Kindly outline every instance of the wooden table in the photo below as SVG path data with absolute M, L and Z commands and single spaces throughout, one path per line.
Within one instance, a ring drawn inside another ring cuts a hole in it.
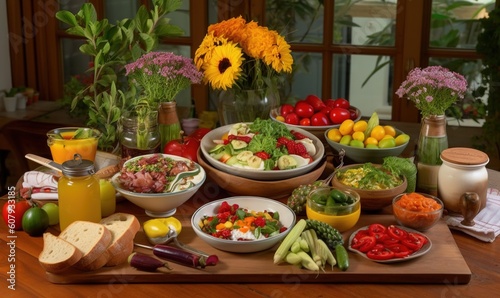
M 9 250 L 6 225 L 0 223 L 0 268 L 2 279 L 0 293 L 7 293 L 9 297 L 47 296 L 76 297 L 146 297 L 158 295 L 173 297 L 279 297 L 329 297 L 335 295 L 353 297 L 418 297 L 426 295 L 432 297 L 489 297 L 498 290 L 498 281 L 500 281 L 499 261 L 500 241 L 485 243 L 458 231 L 452 231 L 453 238 L 472 273 L 471 281 L 464 285 L 458 285 L 452 280 L 443 280 L 443 284 L 398 284 L 350 283 L 332 284 L 324 283 L 306 284 L 299 281 L 286 284 L 282 283 L 231 283 L 230 278 L 219 283 L 198 283 L 194 279 L 192 283 L 174 284 L 163 283 L 145 284 L 129 284 L 117 275 L 109 284 L 82 284 L 60 285 L 47 281 L 44 270 L 38 265 L 37 257 L 42 248 L 42 238 L 29 237 L 25 232 L 16 232 L 15 245 Z M 199 191 L 192 199 L 179 208 L 176 216 L 189 217 L 197 207 L 208 199 Z M 117 211 L 135 214 L 139 216 L 143 215 L 143 211 L 127 201 L 117 203 Z M 15 264 L 15 291 L 8 291 L 7 274 L 10 264 Z M 500 188 L 500 172 L 489 170 L 490 179 L 490 187 Z M 15 257 L 15 262 L 9 261 L 9 255 Z M 223 191 L 216 197 L 225 197 Z M 268 266 L 273 266 L 272 261 Z

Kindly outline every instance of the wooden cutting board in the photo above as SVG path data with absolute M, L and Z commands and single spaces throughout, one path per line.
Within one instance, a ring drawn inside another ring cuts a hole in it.
M 429 253 L 415 259 L 396 263 L 382 264 L 371 261 L 349 251 L 350 268 L 344 272 L 335 267 L 319 273 L 297 268 L 287 264 L 273 265 L 273 256 L 277 247 L 257 253 L 240 254 L 225 252 L 213 248 L 197 237 L 187 220 L 183 220 L 183 229 L 179 237 L 182 242 L 210 254 L 216 254 L 220 261 L 216 266 L 203 269 L 194 269 L 169 262 L 173 269 L 168 273 L 153 273 L 139 271 L 125 264 L 114 267 L 106 268 L 91 272 L 71 271 L 60 274 L 47 273 L 47 279 L 53 283 L 144 283 L 294 283 L 401 283 L 424 284 L 467 284 L 471 278 L 471 272 L 458 248 L 450 231 L 446 224 L 442 221 L 425 233 L 433 243 Z M 356 227 L 344 233 L 344 238 L 346 242 L 352 232 L 371 223 L 396 224 L 392 215 L 362 215 Z M 135 241 L 144 244 L 148 244 L 142 231 L 137 234 Z M 136 251 L 152 254 L 151 250 L 136 247 Z

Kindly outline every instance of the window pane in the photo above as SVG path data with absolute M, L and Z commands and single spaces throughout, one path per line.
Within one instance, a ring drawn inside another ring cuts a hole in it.
M 286 38 L 287 42 L 298 43 L 322 43 L 323 39 L 323 24 L 324 12 L 323 1 L 312 0 L 308 1 L 273 0 L 266 0 L 266 25 L 270 28 L 277 31 Z
M 334 43 L 344 43 L 356 45 L 391 46 L 394 46 L 395 34 L 396 4 L 396 0 L 371 0 L 359 1 L 343 0 L 341 1 L 335 1 L 334 12 L 334 28 L 333 37 Z
M 89 62 L 91 61 L 91 57 L 80 52 L 79 48 L 84 42 L 83 40 L 71 39 L 62 39 L 62 53 L 64 73 L 64 82 L 68 82 L 71 78 L 71 77 L 76 75 L 83 76 L 85 72 L 89 67 Z
M 334 86 L 332 93 L 333 98 L 343 97 L 349 100 L 350 104 L 358 108 L 364 117 L 370 117 L 372 113 L 376 111 L 380 119 L 390 120 L 392 107 L 390 90 L 392 90 L 392 67 L 393 59 L 388 56 L 359 55 L 339 55 L 335 57 L 333 66 L 334 74 L 332 81 L 332 86 Z M 381 69 L 374 71 L 378 65 Z
M 291 83 L 291 95 L 287 96 L 289 98 L 281 98 L 281 103 L 289 102 L 292 103 L 299 99 L 303 99 L 310 94 L 321 94 L 322 85 L 322 54 L 317 53 L 292 52 L 295 64 L 294 69 L 293 81 Z
M 116 24 L 116 22 L 125 18 L 129 18 L 129 19 L 134 17 L 139 7 L 138 1 L 133 1 L 111 0 L 104 1 L 105 7 L 105 14 L 107 18 L 111 24 Z
M 182 4 L 179 9 L 166 15 L 165 17 L 170 19 L 170 24 L 180 27 L 184 32 L 184 36 L 189 36 L 191 35 L 190 30 L 190 16 L 189 12 L 190 8 L 189 5 L 190 1 L 183 1 Z M 190 56 L 189 54 L 188 57 Z
M 442 0 L 433 0 L 432 5 L 430 40 L 431 47 L 446 48 L 458 48 L 475 49 L 477 37 L 481 30 L 479 19 L 485 17 L 486 14 L 494 8 L 494 1 L 490 0 L 458 1 Z

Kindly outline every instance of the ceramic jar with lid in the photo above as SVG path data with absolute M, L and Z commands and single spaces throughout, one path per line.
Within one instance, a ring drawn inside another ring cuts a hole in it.
M 488 155 L 476 149 L 459 147 L 445 149 L 441 154 L 441 159 L 443 163 L 439 169 L 438 178 L 438 190 L 439 196 L 442 200 L 446 209 L 450 212 L 455 213 L 464 213 L 464 205 L 468 203 L 463 200 L 471 193 L 476 194 L 479 198 L 478 207 L 478 211 L 484 208 L 486 204 L 486 200 L 488 183 L 488 173 L 485 166 L 489 161 Z

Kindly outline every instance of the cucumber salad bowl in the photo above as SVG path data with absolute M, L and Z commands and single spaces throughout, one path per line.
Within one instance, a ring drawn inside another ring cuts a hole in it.
M 309 172 L 320 163 L 325 153 L 324 145 L 315 135 L 300 128 L 289 128 L 284 124 L 269 119 L 267 120 L 256 119 L 253 123 L 237 123 L 224 126 L 215 129 L 206 134 L 201 141 L 200 150 L 205 159 L 214 167 L 221 171 L 237 176 L 262 181 L 282 180 L 300 176 Z

